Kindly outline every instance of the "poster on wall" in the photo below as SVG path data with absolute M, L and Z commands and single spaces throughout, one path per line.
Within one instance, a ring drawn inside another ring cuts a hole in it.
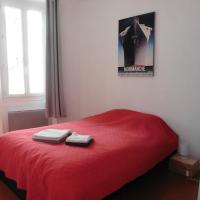
M 119 20 L 119 24 L 118 47 L 118 74 L 129 74 L 153 76 L 154 74 L 154 58 L 155 24 L 155 12 L 151 12 L 153 13 L 149 13 L 128 18 Z

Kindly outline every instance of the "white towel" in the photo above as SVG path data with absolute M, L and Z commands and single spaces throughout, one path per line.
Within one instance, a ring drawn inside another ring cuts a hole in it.
M 74 143 L 87 144 L 91 142 L 93 138 L 89 135 L 86 135 L 78 134 L 75 132 L 73 132 L 68 138 L 67 136 L 66 142 L 69 143 Z
M 36 140 L 46 141 L 53 142 L 59 142 L 63 140 L 72 133 L 70 131 L 69 129 L 64 130 L 56 129 L 45 129 L 47 130 L 43 130 L 33 135 L 32 138 Z

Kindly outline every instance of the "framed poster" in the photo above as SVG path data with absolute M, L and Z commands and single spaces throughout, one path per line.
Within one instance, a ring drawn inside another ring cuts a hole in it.
M 154 76 L 154 58 L 155 24 L 155 12 L 151 12 L 153 13 L 149 13 L 128 18 L 119 20 L 119 24 L 118 47 L 118 74 L 130 74 L 141 75 Z

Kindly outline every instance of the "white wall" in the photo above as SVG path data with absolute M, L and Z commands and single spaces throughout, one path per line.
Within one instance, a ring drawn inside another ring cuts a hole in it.
M 170 1 L 161 0 L 82 0 L 72 12 L 66 5 L 65 10 L 69 10 L 70 13 L 63 13 L 62 16 L 69 16 L 71 20 L 67 19 L 63 23 L 62 35 L 67 37 L 63 38 L 64 42 L 63 55 L 71 55 L 67 58 L 63 58 L 66 65 L 64 71 L 66 78 L 66 93 L 78 95 L 80 91 L 80 102 L 70 101 L 70 97 L 66 96 L 67 105 L 70 110 L 70 114 L 78 117 L 78 106 L 80 109 L 80 117 L 104 111 L 113 108 L 125 108 L 152 113 L 161 116 L 181 137 L 189 142 L 192 154 L 200 158 L 200 95 L 199 91 L 200 81 L 200 56 L 199 52 L 200 44 L 200 28 L 198 20 L 200 17 L 199 7 L 200 9 L 200 0 L 168 0 Z M 140 14 L 146 13 L 156 11 L 156 31 L 155 36 L 156 40 L 155 51 L 155 77 L 121 77 L 117 75 L 118 55 L 117 49 L 118 31 L 118 20 Z M 74 91 L 73 86 L 74 80 L 78 79 L 73 68 L 76 64 L 76 55 L 80 52 L 80 88 Z M 80 15 L 79 33 L 80 45 L 79 50 L 72 41 L 77 39 L 77 32 L 73 30 L 69 33 L 68 25 L 74 27 L 79 13 Z M 71 40 L 69 50 L 67 38 Z M 75 16 L 75 22 L 71 23 L 73 18 Z
M 60 17 L 61 41 L 60 39 L 61 45 L 61 50 L 62 54 L 61 56 L 63 69 L 63 73 L 64 91 L 66 105 L 67 113 L 67 120 L 75 119 L 79 118 L 80 114 L 80 75 L 79 71 L 80 71 L 79 65 L 80 57 L 79 52 L 80 54 L 79 42 L 80 38 L 79 37 L 80 27 L 79 20 L 80 22 L 79 7 L 79 0 L 59 0 Z

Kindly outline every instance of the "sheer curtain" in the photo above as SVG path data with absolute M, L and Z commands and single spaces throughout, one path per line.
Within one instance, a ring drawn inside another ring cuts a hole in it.
M 2 112 L 3 110 L 2 97 L 0 92 L 0 134 L 3 133 L 3 113 Z
M 5 79 L 5 74 L 3 74 L 4 58 L 3 54 L 4 56 L 2 45 L 2 37 L 0 41 L 0 47 L 1 45 L 0 50 L 0 134 L 1 134 L 8 131 L 8 121 L 7 110 L 7 106 L 6 106 L 4 101 L 3 100 L 3 94 L 4 94 L 3 90 L 3 86 L 2 81 L 4 77 Z M 1 4 L 0 5 L 0 26 L 2 26 L 2 16 L 3 10 Z M 0 34 L 2 34 L 2 29 L 0 29 Z M 1 0 L 0 1 L 0 3 L 2 3 Z
M 1 85 L 1 76 L 0 78 L 0 134 L 4 133 L 4 132 L 8 131 L 7 120 L 7 111 L 6 107 L 3 102 L 2 88 Z M 1 69 L 0 71 L 1 73 Z
M 58 19 L 58 1 L 56 0 L 46 0 L 46 7 L 47 5 L 46 14 L 46 48 L 46 112 L 48 117 L 51 118 L 57 118 L 66 117 L 65 107 L 63 93 L 63 89 L 62 76 L 60 58 L 59 36 Z

